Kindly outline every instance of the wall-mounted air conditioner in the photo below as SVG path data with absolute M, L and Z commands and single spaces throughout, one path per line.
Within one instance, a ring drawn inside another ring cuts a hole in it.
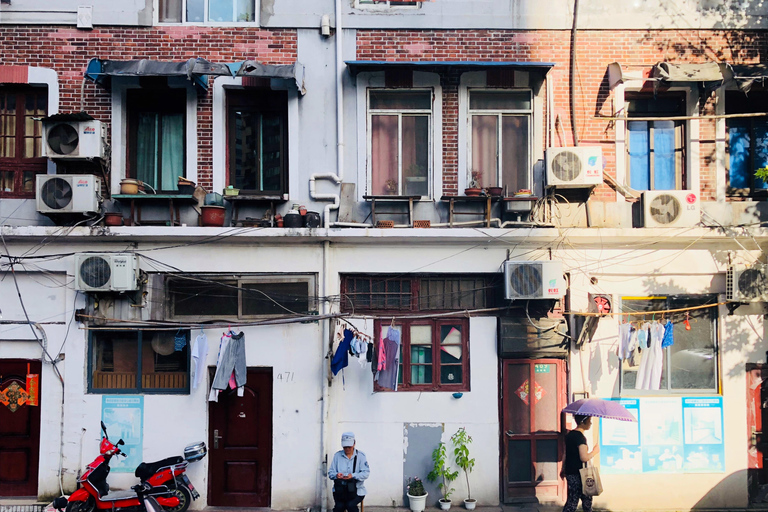
M 601 147 L 589 146 L 548 148 L 546 152 L 546 163 L 547 185 L 551 187 L 566 188 L 581 188 L 590 187 L 601 184 L 603 180 L 602 152 Z
M 126 291 L 137 290 L 139 285 L 138 281 L 139 275 L 138 257 L 134 254 L 128 253 L 77 253 L 75 257 L 75 289 L 79 291 Z
M 503 266 L 505 285 L 505 299 L 559 299 L 565 294 L 565 285 L 562 268 L 562 262 L 558 261 L 506 261 Z
M 55 117 L 43 120 L 42 144 L 45 156 L 52 159 L 104 159 L 106 152 L 106 125 L 96 120 L 60 120 Z
M 101 182 L 95 175 L 36 175 L 36 199 L 37 211 L 41 213 L 87 213 L 99 211 L 99 206 L 101 199 Z
M 647 191 L 642 193 L 644 227 L 691 227 L 700 222 L 700 204 L 698 195 L 692 191 L 680 190 L 661 190 L 657 191 Z
M 750 266 L 739 266 L 733 265 L 728 268 L 726 276 L 726 300 L 734 302 L 768 302 L 768 284 L 766 280 L 768 277 L 768 265 L 760 264 Z

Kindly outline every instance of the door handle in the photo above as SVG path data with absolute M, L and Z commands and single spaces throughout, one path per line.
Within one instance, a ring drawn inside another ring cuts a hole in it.
M 223 436 L 219 436 L 218 433 L 218 429 L 216 429 L 215 428 L 213 437 L 214 439 L 214 449 L 218 449 L 219 447 L 219 439 L 223 439 Z
M 512 437 L 514 434 L 515 433 L 510 430 L 508 430 L 504 433 L 509 437 Z
M 757 436 L 762 434 L 764 433 L 760 431 L 756 431 L 754 427 L 752 427 L 751 432 L 750 438 L 750 442 L 751 446 L 756 446 L 757 444 Z

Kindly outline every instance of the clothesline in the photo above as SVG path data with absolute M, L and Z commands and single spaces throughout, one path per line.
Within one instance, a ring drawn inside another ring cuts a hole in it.
M 640 311 L 622 312 L 596 313 L 598 312 L 564 312 L 563 315 L 591 316 L 595 317 L 608 316 L 626 316 L 635 315 L 639 316 L 641 315 L 645 316 L 650 315 L 674 313 L 687 312 L 695 310 L 709 308 L 727 304 L 725 301 L 716 303 L 682 308 L 663 310 Z

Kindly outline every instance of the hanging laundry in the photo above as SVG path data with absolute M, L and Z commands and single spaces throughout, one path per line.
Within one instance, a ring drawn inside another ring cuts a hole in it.
M 620 360 L 627 359 L 630 353 L 629 345 L 632 338 L 632 335 L 635 330 L 631 323 L 623 323 L 619 325 L 619 335 L 617 351 L 617 355 Z
M 665 348 L 674 345 L 673 332 L 674 325 L 669 319 L 664 326 L 664 330 L 662 342 L 660 347 Z
M 191 380 L 193 389 L 197 388 L 202 380 L 205 368 L 208 351 L 208 342 L 207 337 L 201 328 L 200 334 L 196 337 L 194 346 L 192 349 L 193 375 Z
M 366 361 L 370 363 L 373 361 L 373 344 L 371 343 L 367 343 L 366 356 Z
M 223 349 L 220 348 L 219 359 L 212 385 L 211 394 L 208 399 L 216 402 L 218 397 L 213 395 L 218 392 L 227 389 L 233 376 L 237 391 L 238 396 L 243 396 L 244 388 L 247 378 L 245 346 L 244 333 L 235 334 L 231 331 L 222 337 L 222 343 Z
M 350 345 L 353 338 L 353 332 L 349 329 L 344 329 L 343 338 L 338 347 L 331 361 L 331 369 L 334 375 L 335 375 L 342 369 L 348 366 L 348 361 Z
M 175 336 L 174 341 L 174 351 L 178 352 L 183 350 L 187 343 L 186 334 L 179 330 Z
M 663 367 L 663 351 L 661 347 L 661 343 L 664 332 L 664 327 L 658 322 L 654 321 L 650 325 L 649 347 L 642 351 L 642 356 L 639 369 L 637 373 L 636 389 L 659 390 Z
M 397 385 L 399 366 L 399 360 L 401 333 L 397 328 L 390 326 L 388 329 L 386 338 L 382 339 L 380 344 L 384 347 L 385 357 L 385 368 L 379 371 L 377 379 L 378 384 L 385 388 L 397 391 Z

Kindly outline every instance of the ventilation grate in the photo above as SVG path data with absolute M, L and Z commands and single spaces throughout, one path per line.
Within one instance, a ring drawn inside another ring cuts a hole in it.
M 562 151 L 555 156 L 552 161 L 552 172 L 557 179 L 563 182 L 573 182 L 579 177 L 582 172 L 583 164 L 578 154 L 573 151 Z
M 105 258 L 97 256 L 93 256 L 83 260 L 80 266 L 79 272 L 83 283 L 92 288 L 99 288 L 103 287 L 109 283 L 111 276 L 110 262 Z
M 649 209 L 651 216 L 655 222 L 662 225 L 666 225 L 674 223 L 680 216 L 682 211 L 682 207 L 679 200 L 674 196 L 670 194 L 660 194 L 652 199 Z
M 541 296 L 541 291 L 542 279 L 541 272 L 537 265 L 530 264 L 526 265 L 519 265 L 515 267 L 509 273 L 510 286 L 514 293 L 520 296 L 526 297 L 531 296 Z

